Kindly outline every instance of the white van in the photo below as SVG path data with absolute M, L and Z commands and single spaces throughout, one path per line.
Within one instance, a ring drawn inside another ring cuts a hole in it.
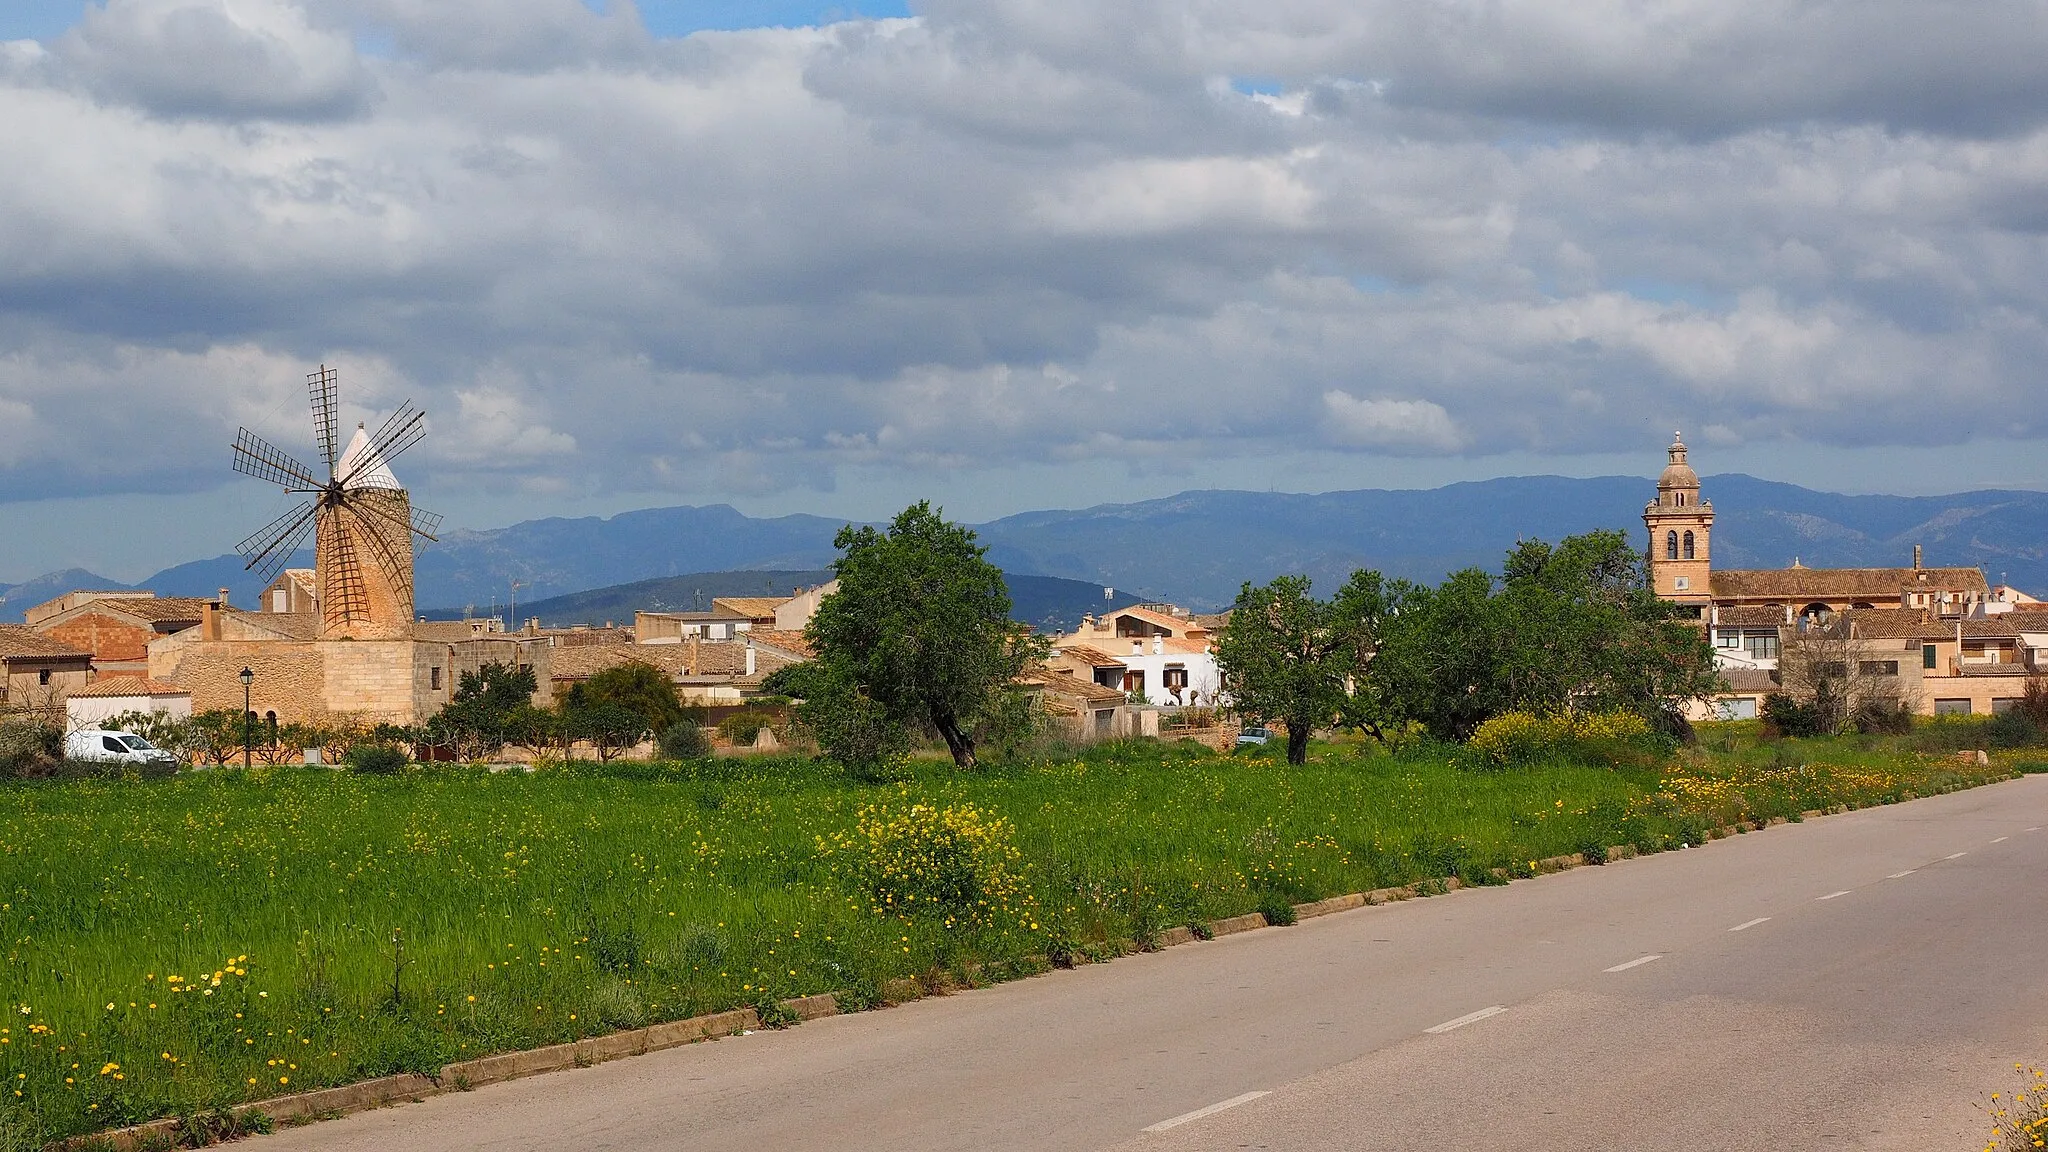
M 139 736 L 129 732 L 89 729 L 73 732 L 66 737 L 65 754 L 67 759 L 118 764 L 176 766 L 177 758 L 172 753 L 156 748 Z

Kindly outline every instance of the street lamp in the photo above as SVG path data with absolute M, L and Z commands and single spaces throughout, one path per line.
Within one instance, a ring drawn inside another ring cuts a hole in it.
M 251 767 L 252 745 L 252 737 L 250 725 L 250 719 L 253 714 L 250 705 L 250 692 L 255 673 L 246 665 L 239 673 L 239 678 L 244 688 L 243 726 L 244 730 L 244 769 Z

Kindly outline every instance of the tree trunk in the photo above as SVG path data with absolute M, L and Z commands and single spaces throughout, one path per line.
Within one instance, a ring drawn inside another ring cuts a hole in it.
M 956 719 L 949 714 L 939 714 L 935 712 L 933 716 L 934 726 L 947 744 L 957 768 L 969 769 L 977 767 L 974 742 L 959 726 Z
M 1313 726 L 1305 722 L 1298 724 L 1290 720 L 1286 725 L 1287 729 L 1287 762 L 1291 765 L 1299 766 L 1305 764 L 1307 749 Z

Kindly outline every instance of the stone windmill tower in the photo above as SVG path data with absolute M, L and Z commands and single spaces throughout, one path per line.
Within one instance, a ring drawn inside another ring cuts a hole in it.
M 408 494 L 392 472 L 389 462 L 425 436 L 425 415 L 407 402 L 372 435 L 362 425 L 337 455 L 337 372 L 324 367 L 307 378 L 316 432 L 327 468 L 327 480 L 319 481 L 309 468 L 246 429 L 239 430 L 234 449 L 236 471 L 275 483 L 307 499 L 237 545 L 246 567 L 271 580 L 312 532 L 315 539 L 315 567 L 321 617 L 319 639 L 410 639 L 413 626 L 413 535 L 432 541 L 441 517 L 412 508 Z

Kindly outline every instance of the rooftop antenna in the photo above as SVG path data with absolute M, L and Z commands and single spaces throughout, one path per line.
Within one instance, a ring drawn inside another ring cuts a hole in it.
M 510 588 L 510 605 L 507 613 L 514 623 L 517 624 L 516 592 L 518 587 L 525 586 L 530 586 L 530 582 L 523 582 L 512 579 L 508 581 Z

